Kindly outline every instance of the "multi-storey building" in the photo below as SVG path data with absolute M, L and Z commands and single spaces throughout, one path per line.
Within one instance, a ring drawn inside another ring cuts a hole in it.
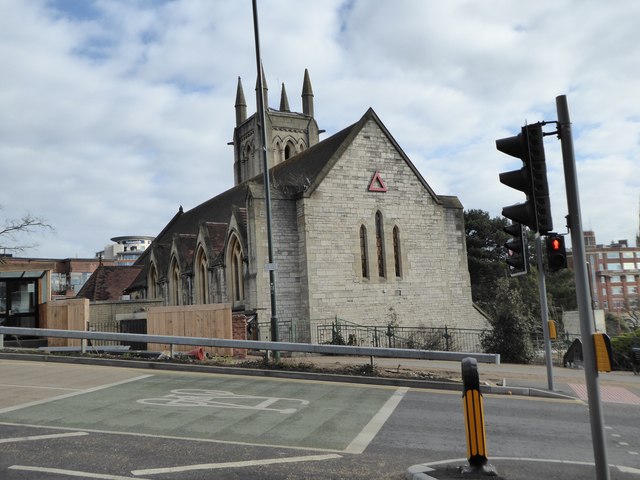
M 149 236 L 118 236 L 110 239 L 115 243 L 105 246 L 104 250 L 96 253 L 96 258 L 101 258 L 104 260 L 114 260 L 116 266 L 131 266 L 137 261 L 140 256 L 152 242 L 155 237 Z
M 590 282 L 594 309 L 601 309 L 606 312 L 617 313 L 623 313 L 631 309 L 638 309 L 640 305 L 640 247 L 630 247 L 627 240 L 620 240 L 607 245 L 597 244 L 594 231 L 584 231 L 586 258 L 589 265 Z

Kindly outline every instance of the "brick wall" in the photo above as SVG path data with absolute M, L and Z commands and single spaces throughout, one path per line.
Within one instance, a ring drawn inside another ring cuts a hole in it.
M 234 313 L 232 316 L 232 339 L 237 340 L 247 340 L 247 317 L 243 314 Z M 247 349 L 233 348 L 233 356 L 236 358 L 246 358 L 247 353 Z

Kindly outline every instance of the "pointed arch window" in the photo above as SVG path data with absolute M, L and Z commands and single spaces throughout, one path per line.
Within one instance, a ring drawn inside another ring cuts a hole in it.
M 170 305 L 181 305 L 181 290 L 182 292 L 181 283 L 181 275 L 179 266 L 177 261 L 175 257 L 174 257 L 171 262 L 169 284 L 170 295 L 169 300 Z
M 291 142 L 287 142 L 287 143 L 284 149 L 284 160 L 288 159 L 296 154 L 296 150 L 295 145 Z
M 196 303 L 200 304 L 204 304 L 208 303 L 209 282 L 208 273 L 208 259 L 205 250 L 202 245 L 198 249 L 196 257 L 195 271 L 196 275 Z
M 385 266 L 385 256 L 384 239 L 383 220 L 381 212 L 377 210 L 375 217 L 376 246 L 378 273 L 379 277 L 386 277 Z
M 158 298 L 158 275 L 155 263 L 151 262 L 150 267 L 147 284 L 148 286 L 148 298 L 153 299 Z
M 394 253 L 395 273 L 396 277 L 401 277 L 402 275 L 401 253 L 400 238 L 400 234 L 398 226 L 394 226 L 393 233 L 393 247 Z
M 236 302 L 240 302 L 244 300 L 244 290 L 243 267 L 243 263 L 244 257 L 241 244 L 237 236 L 233 235 L 230 240 L 229 245 L 229 257 L 228 261 L 229 275 L 229 296 L 231 301 Z
M 367 237 L 367 230 L 365 226 L 361 225 L 359 234 L 360 238 L 361 267 L 362 277 L 365 278 L 369 278 L 368 252 Z

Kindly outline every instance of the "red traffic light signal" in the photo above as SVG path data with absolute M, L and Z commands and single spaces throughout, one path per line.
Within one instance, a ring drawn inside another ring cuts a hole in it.
M 547 255 L 549 270 L 554 272 L 562 269 L 567 268 L 567 262 L 566 249 L 563 236 L 555 233 L 549 233 L 546 238 L 546 243 Z

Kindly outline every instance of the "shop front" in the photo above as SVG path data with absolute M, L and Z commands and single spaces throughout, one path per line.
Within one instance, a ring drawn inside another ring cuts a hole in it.
M 44 269 L 34 270 L 6 270 L 0 269 L 0 325 L 7 326 L 31 328 L 42 328 L 40 316 L 40 306 L 48 300 L 49 291 L 47 287 L 49 270 Z

